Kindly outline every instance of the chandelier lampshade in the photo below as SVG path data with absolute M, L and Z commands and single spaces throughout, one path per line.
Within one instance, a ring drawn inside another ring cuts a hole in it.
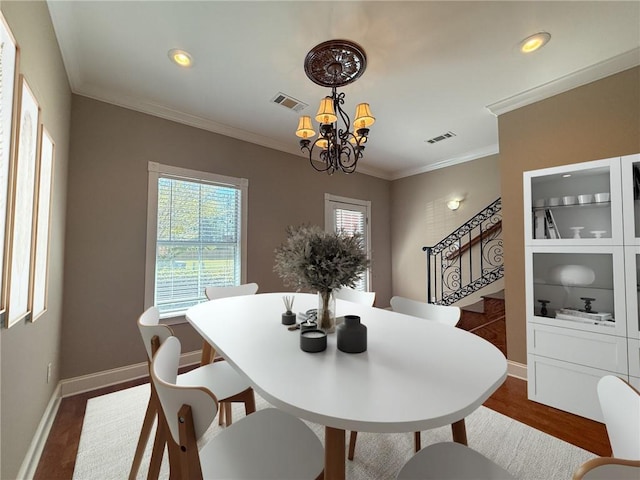
M 304 64 L 305 72 L 310 80 L 319 85 L 331 88 L 331 95 L 322 98 L 315 119 L 319 124 L 318 138 L 313 142 L 312 138 L 316 135 L 310 116 L 301 116 L 295 135 L 301 138 L 300 143 L 301 150 L 308 154 L 311 165 L 317 170 L 332 174 L 338 171 L 349 173 L 355 172 L 358 160 L 362 158 L 369 133 L 369 128 L 375 121 L 368 103 L 357 104 L 352 131 L 349 117 L 342 107 L 345 100 L 345 93 L 338 93 L 337 88 L 351 83 L 360 77 L 366 68 L 366 56 L 364 51 L 358 44 L 345 40 L 331 40 L 317 45 L 307 54 Z M 314 159 L 314 151 L 318 152 Z
M 315 118 L 321 124 L 328 124 L 333 123 L 337 121 L 337 117 L 335 113 L 334 104 L 332 97 L 327 96 L 321 100 L 319 108 Z
M 375 118 L 372 116 L 369 105 L 368 103 L 362 103 L 357 105 L 355 118 L 354 125 L 356 129 L 367 128 L 375 123 Z
M 296 131 L 296 135 L 304 139 L 313 137 L 315 134 L 312 124 L 310 116 L 300 116 L 298 127 Z

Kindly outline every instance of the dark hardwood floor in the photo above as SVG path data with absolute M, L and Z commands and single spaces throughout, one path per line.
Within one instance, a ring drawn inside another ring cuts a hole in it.
M 611 452 L 605 425 L 527 400 L 527 386 L 525 381 L 509 376 L 504 384 L 485 402 L 485 406 L 556 437 L 601 456 L 609 456 Z M 34 480 L 60 480 L 72 478 L 85 410 L 88 399 L 144 383 L 146 380 L 142 379 L 62 399 L 61 403 L 48 440 L 46 444 Z

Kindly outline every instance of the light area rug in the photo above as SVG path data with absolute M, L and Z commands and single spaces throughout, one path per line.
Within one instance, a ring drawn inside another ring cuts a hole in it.
M 465 419 L 466 423 L 469 446 L 494 461 L 520 480 L 568 480 L 578 466 L 595 455 L 484 407 L 480 408 Z M 149 397 L 149 384 L 93 398 L 88 401 L 79 446 L 73 478 L 79 480 L 102 479 L 124 479 L 128 476 Z M 354 461 L 347 461 L 346 477 L 350 480 L 394 479 L 398 471 L 413 454 L 413 433 L 377 434 L 361 432 L 358 437 Z M 422 446 L 452 440 L 449 426 L 422 432 Z M 146 478 L 153 438 L 152 434 L 138 475 L 139 479 Z M 244 418 L 243 404 L 234 404 L 233 417 L 236 422 Z M 324 436 L 324 426 L 308 423 L 322 441 Z M 270 405 L 256 394 L 257 409 L 264 408 Z M 161 478 L 168 479 L 168 465 L 165 454 Z M 215 435 L 221 431 L 216 421 L 207 435 Z

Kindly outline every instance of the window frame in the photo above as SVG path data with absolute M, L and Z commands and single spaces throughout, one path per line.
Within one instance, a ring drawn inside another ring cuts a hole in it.
M 325 231 L 330 232 L 335 232 L 334 211 L 337 208 L 349 209 L 349 207 L 358 207 L 358 209 L 364 209 L 365 213 L 365 237 L 364 239 L 367 258 L 371 260 L 371 200 L 362 200 L 325 193 Z M 365 279 L 366 291 L 371 292 L 371 286 L 372 270 L 371 265 L 366 269 Z
M 162 164 L 155 162 L 148 162 L 148 189 L 146 243 L 145 262 L 145 284 L 144 307 L 145 311 L 155 304 L 155 288 L 158 206 L 158 182 L 161 177 L 166 177 L 180 179 L 187 181 L 237 188 L 241 193 L 240 206 L 240 267 L 241 283 L 246 283 L 247 271 L 247 245 L 248 215 L 248 179 L 232 177 Z M 186 321 L 183 313 L 173 314 L 161 317 L 164 323 L 182 323 Z

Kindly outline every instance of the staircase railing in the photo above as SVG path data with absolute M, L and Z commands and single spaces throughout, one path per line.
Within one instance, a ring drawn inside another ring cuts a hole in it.
M 423 247 L 427 258 L 427 302 L 450 305 L 502 278 L 504 274 L 503 257 L 501 198 L 499 198 L 435 245 Z

